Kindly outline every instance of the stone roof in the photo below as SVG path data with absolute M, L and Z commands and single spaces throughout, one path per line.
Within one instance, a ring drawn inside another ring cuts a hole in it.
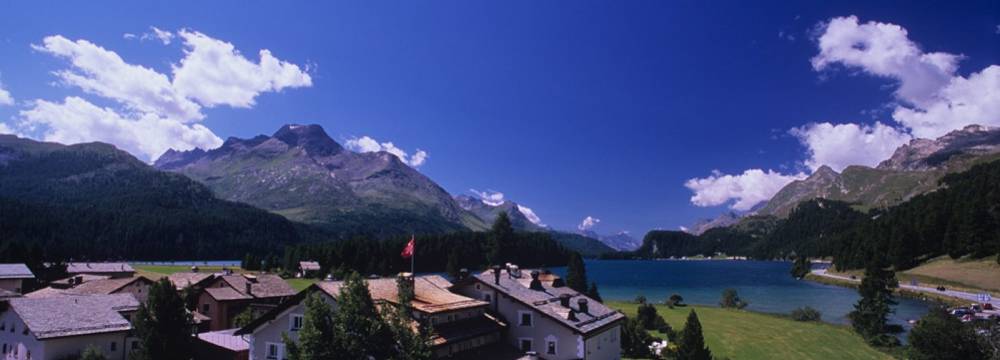
M 246 274 L 220 275 L 219 277 L 234 289 L 242 294 L 256 298 L 265 298 L 294 296 L 296 292 L 286 281 L 279 276 L 271 274 L 258 274 L 254 275 Z M 251 286 L 250 294 L 246 294 L 246 285 L 248 282 Z
M 235 352 L 249 351 L 249 343 L 240 336 L 234 334 L 238 329 L 229 329 L 218 331 L 200 333 L 197 335 L 198 339 L 216 346 Z
M 85 273 L 89 273 L 93 274 L 102 273 L 134 272 L 135 271 L 129 264 L 120 262 L 72 262 L 67 264 L 67 272 L 71 274 Z
M 0 301 L 4 301 L 11 298 L 21 297 L 22 295 L 18 293 L 4 289 L 0 289 Z
M 113 295 L 65 296 L 41 298 L 16 298 L 9 301 L 10 307 L 28 327 L 38 340 L 44 339 L 113 332 L 127 331 L 132 328 L 129 322 L 120 312 L 127 311 L 133 311 L 139 307 L 139 302 L 130 294 L 115 294 Z
M 0 279 L 31 279 L 35 278 L 35 277 L 28 267 L 22 263 L 13 263 L 9 264 L 0 264 Z
M 432 328 L 433 332 L 430 337 L 433 346 L 438 346 L 450 343 L 454 343 L 473 338 L 490 333 L 503 331 L 507 325 L 498 319 L 488 314 L 482 314 L 475 318 L 434 325 Z
M 136 282 L 141 282 L 151 284 L 152 281 L 144 277 L 139 276 L 137 277 L 106 279 L 88 281 L 67 290 L 68 293 L 84 295 L 111 294 L 127 286 Z
M 317 271 L 321 270 L 321 267 L 319 263 L 315 261 L 301 261 L 300 260 L 299 265 L 300 270 L 307 271 Z
M 435 313 L 489 305 L 486 302 L 469 298 L 452 292 L 448 290 L 452 284 L 441 276 L 437 275 L 427 275 L 414 277 L 414 298 L 411 304 L 414 309 L 426 313 Z M 396 278 L 365 279 L 373 299 L 394 303 L 398 301 L 397 282 Z M 339 296 L 340 288 L 344 285 L 344 281 L 332 281 L 315 283 L 319 288 L 335 298 Z
M 64 289 L 55 288 L 50 286 L 36 290 L 23 296 L 30 298 L 45 298 L 57 296 L 62 296 L 66 295 L 66 290 Z
M 244 294 L 230 287 L 214 287 L 212 288 L 206 288 L 205 291 L 214 299 L 218 301 L 222 301 L 243 300 L 253 299 L 253 297 Z
M 77 277 L 79 277 L 80 283 L 83 283 L 95 280 L 102 280 L 109 279 L 112 277 L 105 275 L 80 274 L 75 276 L 71 276 L 67 278 L 56 280 L 51 283 L 59 287 L 63 287 L 72 286 L 78 284 L 71 284 L 71 282 L 75 282 Z
M 203 282 L 211 279 L 215 277 L 215 274 L 211 273 L 193 272 L 178 272 L 168 275 L 168 280 L 175 286 L 177 290 L 181 290 L 188 286 L 197 285 Z
M 523 275 L 519 278 L 510 276 L 505 272 L 501 274 L 499 284 L 494 283 L 495 278 L 491 269 L 473 276 L 479 282 L 513 298 L 514 299 L 565 326 L 583 334 L 602 328 L 607 325 L 618 321 L 624 318 L 623 314 L 581 294 L 567 287 L 551 287 L 551 281 L 542 281 L 540 290 L 534 290 L 530 288 L 530 270 L 522 270 Z M 588 312 L 580 312 L 579 304 L 580 299 L 586 299 Z M 560 297 L 565 294 L 569 296 L 569 307 L 561 306 Z M 570 312 L 574 314 L 575 320 L 570 318 Z

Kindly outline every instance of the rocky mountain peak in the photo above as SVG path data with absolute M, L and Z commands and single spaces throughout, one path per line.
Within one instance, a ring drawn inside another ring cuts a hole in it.
M 891 157 L 878 165 L 877 169 L 908 171 L 920 171 L 936 169 L 952 157 L 963 154 L 980 155 L 1000 152 L 1000 129 L 977 125 L 969 125 L 961 129 L 952 131 L 934 140 L 926 139 L 915 139 L 897 149 Z
M 328 135 L 320 125 L 313 124 L 307 125 L 293 124 L 289 124 L 281 127 L 278 131 L 273 134 L 272 138 L 282 141 L 290 147 L 300 147 L 306 150 L 310 155 L 321 156 L 333 155 L 344 149 Z

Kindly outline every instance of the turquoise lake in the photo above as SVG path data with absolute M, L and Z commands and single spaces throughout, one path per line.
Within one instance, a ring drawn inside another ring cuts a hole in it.
M 643 260 L 622 261 L 612 260 L 588 260 L 586 264 L 588 279 L 597 283 L 602 297 L 606 300 L 632 300 L 639 295 L 643 295 L 651 302 L 661 303 L 673 293 L 680 294 L 688 304 L 717 306 L 723 290 L 727 288 L 735 288 L 741 297 L 750 302 L 747 310 L 770 313 L 787 314 L 797 307 L 809 306 L 821 311 L 823 321 L 838 324 L 849 324 L 847 316 L 859 298 L 855 289 L 821 284 L 804 280 L 795 280 L 789 273 L 791 262 L 750 261 L 671 261 Z M 890 319 L 892 323 L 903 325 L 908 330 L 907 320 L 919 318 L 929 310 L 931 303 L 913 299 L 897 298 L 899 303 Z M 554 272 L 564 276 L 566 268 L 554 268 Z

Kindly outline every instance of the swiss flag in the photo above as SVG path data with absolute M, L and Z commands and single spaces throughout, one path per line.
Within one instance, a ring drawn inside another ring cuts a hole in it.
M 401 253 L 401 257 L 405 259 L 411 258 L 414 254 L 415 244 L 415 238 L 411 235 L 411 239 L 407 244 Z

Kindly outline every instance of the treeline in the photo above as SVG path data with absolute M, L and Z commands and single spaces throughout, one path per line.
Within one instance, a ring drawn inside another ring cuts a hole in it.
M 1000 160 L 976 166 L 966 172 L 944 176 L 940 189 L 887 209 L 878 209 L 865 213 L 857 211 L 849 203 L 820 199 L 803 202 L 784 220 L 767 217 L 752 217 L 733 227 L 712 229 L 699 236 L 676 231 L 652 231 L 647 234 L 641 247 L 633 252 L 610 254 L 604 258 L 659 258 L 704 255 L 722 253 L 759 259 L 791 259 L 801 257 L 833 257 L 835 266 L 840 269 L 861 269 L 874 257 L 884 257 L 895 269 L 909 269 L 925 260 L 946 254 L 954 258 L 966 256 L 981 258 L 1000 253 Z
M 419 235 L 415 237 L 415 268 L 417 272 L 443 272 L 456 273 L 462 268 L 473 270 L 482 269 L 491 264 L 515 263 L 524 267 L 565 266 L 571 253 L 552 238 L 551 234 L 539 232 L 515 232 L 510 225 L 509 218 L 504 214 L 498 217 L 492 229 L 487 232 L 463 232 L 434 235 Z M 322 268 L 321 275 L 332 272 L 339 273 L 351 270 L 366 274 L 386 275 L 410 270 L 410 260 L 401 258 L 401 253 L 409 240 L 410 236 L 397 236 L 379 240 L 360 238 L 328 242 L 299 244 L 286 248 L 282 262 L 284 269 L 295 269 L 300 261 L 310 260 L 319 262 Z

